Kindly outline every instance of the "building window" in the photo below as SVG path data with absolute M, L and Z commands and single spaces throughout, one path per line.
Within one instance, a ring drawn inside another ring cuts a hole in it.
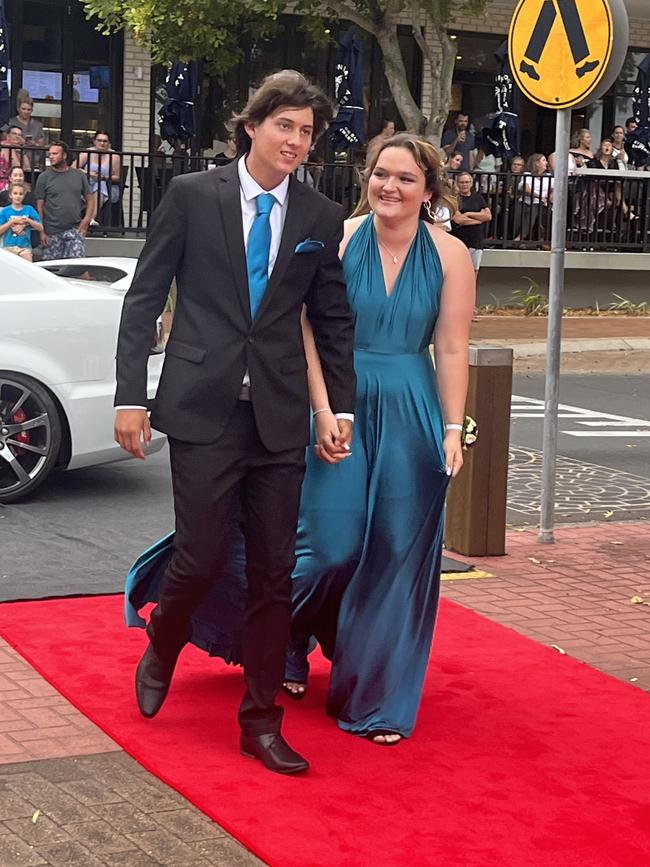
M 494 92 L 497 67 L 495 53 L 506 38 L 505 36 L 488 36 L 460 31 L 450 35 L 457 45 L 457 54 L 453 82 L 451 114 L 462 109 L 470 115 L 475 132 L 480 135 L 482 128 L 490 125 L 491 120 L 490 115 L 495 109 L 495 99 Z
M 44 127 L 46 143 L 63 137 L 74 149 L 90 146 L 97 129 L 107 129 L 115 145 L 119 145 L 121 134 L 120 111 L 121 105 L 123 34 L 107 37 L 100 35 L 85 17 L 81 0 L 7 0 L 6 8 L 11 44 L 11 65 L 8 76 L 14 109 L 18 97 L 27 94 L 34 102 L 34 116 Z

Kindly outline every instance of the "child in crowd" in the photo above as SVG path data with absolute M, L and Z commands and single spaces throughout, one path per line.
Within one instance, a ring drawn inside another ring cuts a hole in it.
M 44 231 L 38 212 L 30 205 L 24 205 L 26 191 L 24 185 L 20 183 L 14 183 L 9 187 L 10 205 L 0 209 L 0 236 L 3 236 L 3 249 L 31 262 L 32 258 L 31 230 Z

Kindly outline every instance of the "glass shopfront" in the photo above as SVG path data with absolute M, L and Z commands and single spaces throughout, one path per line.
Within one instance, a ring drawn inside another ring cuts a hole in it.
M 210 148 L 213 141 L 225 141 L 227 134 L 225 125 L 234 112 L 241 110 L 250 95 L 268 73 L 285 68 L 300 69 L 328 93 L 333 95 L 335 67 L 339 56 L 338 40 L 351 25 L 348 21 L 322 20 L 322 33 L 315 34 L 304 27 L 304 19 L 296 15 L 281 15 L 273 36 L 264 39 L 252 40 L 247 34 L 242 35 L 242 61 L 224 75 L 204 78 L 202 90 L 203 98 L 200 112 L 201 148 Z M 372 137 L 380 130 L 382 117 L 394 119 L 399 129 L 402 125 L 383 72 L 383 58 L 376 40 L 364 30 L 356 29 L 363 46 L 364 98 L 368 136 Z M 409 27 L 399 26 L 398 36 L 407 71 L 410 86 L 415 97 L 419 102 L 422 76 L 422 58 Z M 154 74 L 154 82 L 160 84 L 164 79 L 164 70 Z M 327 146 L 325 137 L 319 145 L 319 151 Z M 153 135 L 157 133 L 155 117 Z
M 33 116 L 44 127 L 46 143 L 61 138 L 74 148 L 90 147 L 97 129 L 108 129 L 114 147 L 120 144 L 123 35 L 104 37 L 86 20 L 80 0 L 6 0 L 6 10 L 9 27 L 11 66 L 8 76 L 13 116 L 19 97 L 29 96 L 34 102 Z

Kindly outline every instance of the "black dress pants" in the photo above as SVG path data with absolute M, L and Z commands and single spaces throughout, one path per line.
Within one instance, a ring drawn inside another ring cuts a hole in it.
M 228 539 L 235 497 L 240 497 L 245 546 L 248 599 L 242 647 L 246 691 L 238 712 L 242 733 L 253 736 L 279 731 L 283 709 L 274 702 L 284 677 L 286 648 L 291 620 L 291 575 L 295 565 L 295 546 L 301 487 L 305 466 L 304 448 L 276 453 L 267 451 L 259 438 L 250 401 L 239 401 L 226 430 L 216 443 L 196 444 L 170 439 L 170 449 L 176 528 L 174 554 L 161 583 L 159 602 L 152 614 L 147 631 L 154 649 L 162 659 L 174 659 L 189 638 L 189 618 L 210 589 L 213 578 L 230 554 Z

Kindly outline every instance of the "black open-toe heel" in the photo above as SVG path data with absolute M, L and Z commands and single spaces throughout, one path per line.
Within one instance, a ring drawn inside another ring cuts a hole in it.
M 403 738 L 403 737 L 400 733 L 393 730 L 380 729 L 376 729 L 369 732 L 365 735 L 366 738 L 376 745 L 381 746 L 395 746 L 399 744 Z M 375 741 L 374 739 L 379 736 L 389 736 L 392 735 L 399 735 L 399 740 L 395 741 Z
M 295 681 L 283 681 L 282 688 L 287 695 L 294 700 L 298 701 L 302 700 L 306 697 L 307 693 L 307 684 L 303 682 Z M 300 691 L 293 691 L 288 687 L 287 683 L 292 683 L 297 684 L 305 688 Z

